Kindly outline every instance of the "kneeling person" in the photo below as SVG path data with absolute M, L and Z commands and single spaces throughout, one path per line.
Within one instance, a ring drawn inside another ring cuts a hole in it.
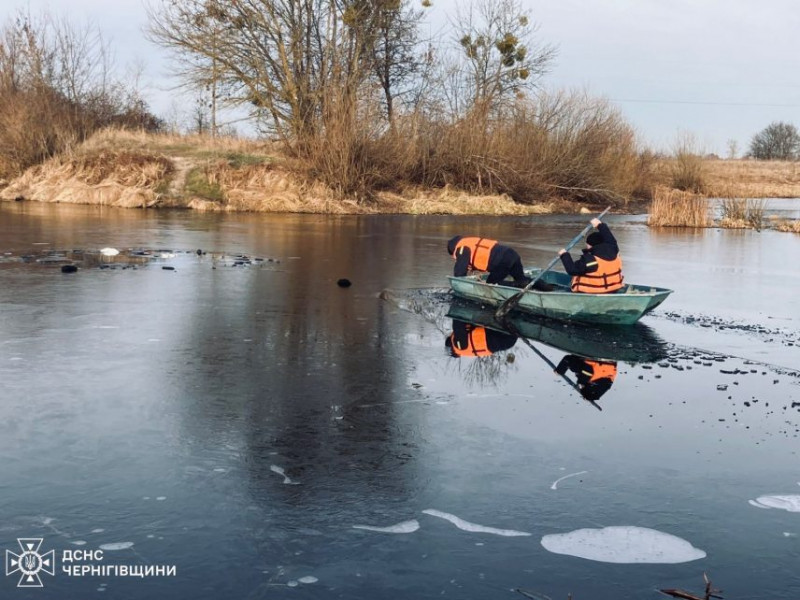
M 454 276 L 459 277 L 467 275 L 470 270 L 489 272 L 486 282 L 492 284 L 502 283 L 509 274 L 514 280 L 514 285 L 522 288 L 532 280 L 525 276 L 520 256 L 514 249 L 500 244 L 495 240 L 485 238 L 456 236 L 449 240 L 447 247 L 448 252 L 456 262 L 454 269 Z

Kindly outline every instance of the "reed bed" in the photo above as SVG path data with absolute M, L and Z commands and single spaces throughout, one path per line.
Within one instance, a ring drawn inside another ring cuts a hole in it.
M 709 209 L 708 200 L 703 196 L 690 192 L 660 187 L 655 190 L 649 213 L 648 224 L 652 226 L 693 227 L 706 227 L 711 226 L 713 222 L 709 215 Z
M 783 220 L 775 223 L 771 226 L 771 228 L 781 232 L 785 232 L 800 233 L 800 220 Z
M 720 207 L 721 209 L 721 219 L 718 226 L 725 228 L 744 228 L 760 230 L 763 224 L 766 200 L 762 199 L 744 198 L 738 198 L 730 196 L 722 199 Z

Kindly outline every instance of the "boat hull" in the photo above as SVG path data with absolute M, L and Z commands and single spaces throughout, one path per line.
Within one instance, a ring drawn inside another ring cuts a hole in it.
M 548 272 L 540 280 L 556 287 L 553 291 L 527 290 L 515 307 L 515 311 L 563 321 L 593 324 L 629 325 L 635 323 L 644 315 L 659 305 L 671 294 L 672 290 L 650 286 L 628 284 L 618 292 L 606 294 L 594 294 L 574 293 L 569 290 L 570 277 L 564 273 Z M 519 292 L 519 289 L 511 286 L 487 284 L 483 276 L 449 277 L 451 287 L 457 296 L 491 306 L 498 306 Z M 529 276 L 535 277 L 539 271 L 527 271 Z

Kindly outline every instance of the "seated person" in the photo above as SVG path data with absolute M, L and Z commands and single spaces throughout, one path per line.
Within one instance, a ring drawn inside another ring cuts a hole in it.
M 582 252 L 582 256 L 575 262 L 565 249 L 558 251 L 566 272 L 572 276 L 571 288 L 572 292 L 589 293 L 608 293 L 616 291 L 623 287 L 622 263 L 617 242 L 607 225 L 594 218 L 590 223 L 599 230 L 586 237 L 586 247 Z

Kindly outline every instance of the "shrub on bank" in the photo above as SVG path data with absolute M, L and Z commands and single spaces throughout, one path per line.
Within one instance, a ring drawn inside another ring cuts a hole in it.
M 461 118 L 450 121 L 419 112 L 396 120 L 392 128 L 382 129 L 374 115 L 365 110 L 356 117 L 336 115 L 298 157 L 299 163 L 311 177 L 321 179 L 332 189 L 342 194 L 368 198 L 377 190 L 399 190 L 410 184 L 430 188 L 454 188 L 478 195 L 506 194 L 519 203 L 533 204 L 555 197 L 578 201 L 600 201 L 624 204 L 633 196 L 649 196 L 652 180 L 652 159 L 637 147 L 634 132 L 618 112 L 605 101 L 590 98 L 584 94 L 559 93 L 552 95 L 542 94 L 533 100 L 521 100 L 503 112 L 478 105 Z

